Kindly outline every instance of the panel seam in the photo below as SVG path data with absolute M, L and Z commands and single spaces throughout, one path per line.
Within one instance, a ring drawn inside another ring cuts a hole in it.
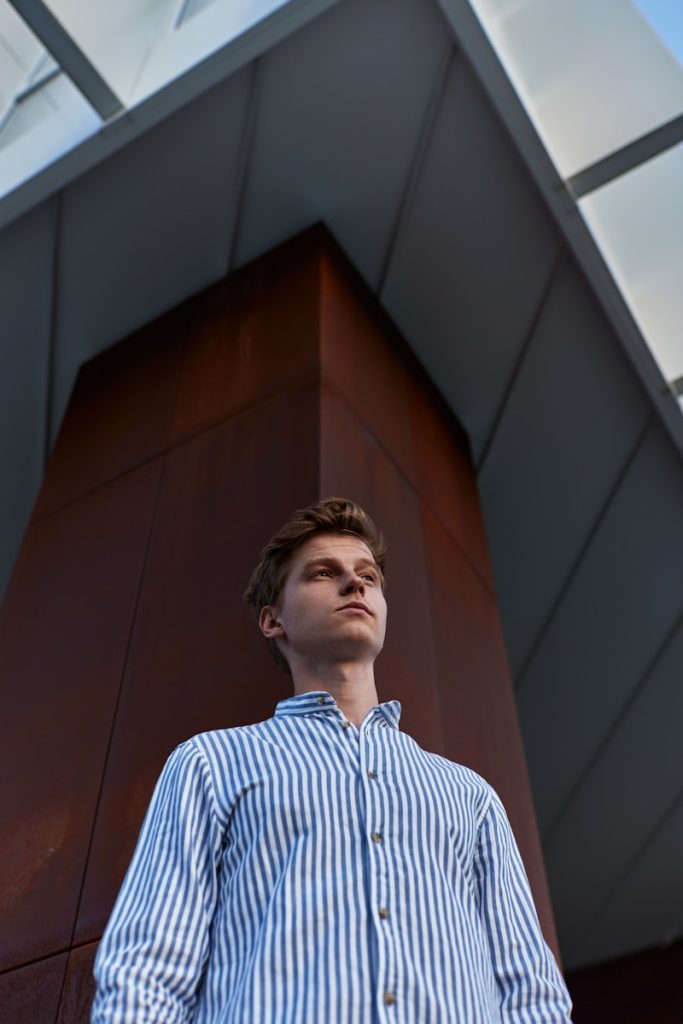
M 237 172 L 233 210 L 233 219 L 232 236 L 229 241 L 225 277 L 229 274 L 234 267 L 243 228 L 245 200 L 251 168 L 256 125 L 260 103 L 262 80 L 262 57 L 256 57 L 252 65 L 240 151 L 239 163 Z
M 112 713 L 110 730 L 101 773 L 100 783 L 93 813 L 92 824 L 84 861 L 83 871 L 74 916 L 70 940 L 70 948 L 72 948 L 79 917 L 85 885 L 104 788 L 118 718 L 118 714 L 126 677 L 144 582 L 151 548 L 151 543 L 157 516 L 157 512 L 166 468 L 166 454 L 161 455 L 161 464 L 145 542 L 145 546 L 138 579 L 121 671 L 117 694 Z M 60 993 L 60 1007 L 62 998 Z
M 424 164 L 429 150 L 452 66 L 455 58 L 456 48 L 450 43 L 439 64 L 425 110 L 403 191 L 400 198 L 381 268 L 376 293 L 378 299 L 382 295 L 393 259 L 406 224 L 423 171 Z
M 348 398 L 329 378 L 326 374 L 321 373 L 321 384 L 328 388 L 352 413 L 361 423 L 365 431 L 371 435 L 375 442 L 406 484 L 421 503 L 427 507 L 446 534 L 472 572 L 498 608 L 495 590 L 473 561 L 462 544 L 453 534 L 438 512 L 432 505 L 418 490 L 414 483 L 406 474 L 391 452 L 364 419 Z
M 59 310 L 60 261 L 63 192 L 59 191 L 54 198 L 53 233 L 51 259 L 51 269 L 52 289 L 50 307 L 50 321 L 46 359 L 46 372 L 42 470 L 45 477 L 52 446 L 54 403 L 54 375 L 56 356 L 57 325 Z
M 547 306 L 554 287 L 567 263 L 567 254 L 563 245 L 555 258 L 547 281 L 545 285 L 520 350 L 515 361 L 500 402 L 494 416 L 492 424 L 475 466 L 477 478 L 481 475 L 496 439 L 502 421 L 506 413 L 523 367 L 527 359 L 539 325 Z
M 650 410 L 636 439 L 607 494 L 598 513 L 588 531 L 572 564 L 566 574 L 556 597 L 551 603 L 548 611 L 516 675 L 515 688 L 518 695 L 523 688 L 525 676 L 557 612 L 569 590 L 589 549 L 592 544 L 629 472 L 650 431 L 654 418 L 654 411 Z
M 683 791 L 679 791 L 659 818 L 637 850 L 624 867 L 613 884 L 609 887 L 604 897 L 596 910 L 570 944 L 570 955 L 580 944 L 589 934 L 609 906 L 619 889 L 648 848 L 663 830 L 669 820 L 683 803 Z
M 596 744 L 594 752 L 587 762 L 558 812 L 543 835 L 543 843 L 548 844 L 568 809 L 584 786 L 590 774 L 605 753 L 609 744 L 647 684 L 658 664 L 675 638 L 676 634 L 683 623 L 683 611 L 674 620 L 673 624 L 665 633 L 654 655 L 622 705 L 619 712 Z
M 214 422 L 207 424 L 171 443 L 167 441 L 145 458 L 131 463 L 120 470 L 60 503 L 39 515 L 32 517 L 31 523 L 38 523 L 63 510 L 83 498 L 91 495 L 162 456 L 172 452 L 193 441 L 199 437 L 223 426 L 232 419 L 252 411 L 262 403 L 267 402 L 293 388 L 297 388 L 314 381 L 320 372 L 316 369 L 309 371 L 285 385 L 270 392 L 222 417 Z

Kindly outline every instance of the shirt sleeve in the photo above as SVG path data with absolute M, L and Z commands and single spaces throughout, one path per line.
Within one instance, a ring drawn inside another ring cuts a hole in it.
M 566 1024 L 571 1021 L 571 1000 L 553 955 L 543 938 L 526 875 L 507 816 L 497 795 L 493 792 L 491 801 L 480 825 L 474 865 L 478 901 L 488 943 L 499 994 L 501 1019 L 506 1024 Z
M 223 841 L 212 798 L 211 779 L 203 755 L 191 740 L 175 749 L 166 764 L 156 786 L 132 860 L 98 950 L 95 964 L 96 992 L 91 1019 L 93 1024 L 183 1024 L 192 1020 L 209 946 L 209 933 L 216 902 L 218 862 Z

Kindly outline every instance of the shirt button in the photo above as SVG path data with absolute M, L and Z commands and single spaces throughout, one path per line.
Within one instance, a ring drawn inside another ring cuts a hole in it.
M 317 702 L 319 705 L 323 705 L 325 703 L 326 699 L 323 695 L 317 697 Z
M 372 779 L 376 779 L 376 775 L 374 771 L 368 768 L 367 773 L 367 777 L 372 780 Z
M 371 838 L 373 842 L 377 843 L 381 842 L 382 838 L 382 834 L 378 832 L 374 832 L 371 834 Z
M 383 919 L 387 919 L 389 916 L 389 911 L 384 907 L 380 907 L 378 911 L 379 917 Z
M 393 993 L 389 992 L 385 992 L 384 997 L 384 1003 L 387 1005 L 392 1005 L 396 1003 L 396 997 Z
M 342 728 L 347 729 L 349 728 L 350 724 L 351 723 L 347 720 L 344 720 L 342 723 Z

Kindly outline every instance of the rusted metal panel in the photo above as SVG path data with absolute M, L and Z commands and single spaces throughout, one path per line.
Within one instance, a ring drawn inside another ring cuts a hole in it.
M 264 398 L 318 372 L 319 360 L 319 255 L 321 231 L 312 230 L 206 291 L 192 301 L 188 335 L 172 431 L 172 442 L 184 440 L 238 413 Z
M 519 725 L 498 612 L 494 599 L 461 551 L 430 510 L 424 508 L 423 528 L 429 577 L 431 582 L 433 618 L 437 644 L 440 699 L 449 757 L 476 770 L 494 786 L 506 807 L 527 871 L 546 938 L 557 953 L 558 947 Z
M 0 966 L 6 968 L 69 946 L 86 855 L 133 615 L 160 467 L 148 464 L 35 523 L 29 530 L 0 618 L 0 676 L 3 681 L 2 741 L 0 745 L 0 775 L 5 781 L 0 798 L 0 877 L 2 881 L 2 929 L 0 933 Z
M 388 544 L 388 623 L 385 647 L 377 663 L 376 674 L 380 699 L 400 699 L 403 708 L 402 727 L 427 749 L 442 754 L 445 749 L 438 695 L 433 629 L 431 623 L 431 595 L 421 531 L 420 499 L 384 449 L 373 441 L 362 421 L 339 393 L 324 387 L 321 398 L 321 493 L 346 495 L 362 504 L 381 526 Z
M 340 391 L 373 433 L 402 467 L 402 471 L 412 480 L 414 467 L 411 408 L 419 391 L 395 346 L 405 348 L 405 344 L 392 326 L 380 317 L 376 304 L 330 248 L 324 255 L 322 262 L 321 318 L 321 359 L 326 378 Z
M 81 370 L 47 470 L 46 476 L 34 510 L 34 518 L 40 517 L 161 452 L 167 445 L 186 333 L 187 307 L 183 306 L 151 324 L 89 362 Z
M 683 940 L 667 946 L 643 951 L 568 973 L 566 980 L 574 1003 L 575 1020 L 583 1024 L 680 1024 L 683 1001 L 681 994 L 681 979 L 683 975 Z
M 95 986 L 92 971 L 98 943 L 94 942 L 71 950 L 69 954 L 65 978 L 57 1018 L 57 1024 L 90 1024 L 90 1011 L 94 995 Z
M 78 943 L 101 935 L 132 850 L 154 782 L 166 757 L 177 743 L 200 731 L 241 724 L 271 716 L 276 700 L 291 693 L 291 683 L 273 667 L 267 647 L 240 598 L 264 542 L 296 506 L 315 499 L 318 476 L 318 385 L 314 382 L 287 390 L 171 451 L 167 456 L 162 485 L 84 888 L 76 935 Z
M 321 357 L 324 376 L 339 390 L 390 455 L 424 502 L 428 504 L 493 591 L 493 578 L 474 472 L 470 461 L 468 439 L 400 335 L 330 241 L 323 246 L 321 288 Z
M 60 954 L 23 966 L 17 967 L 0 975 L 0 1024 L 53 1024 L 56 1018 L 67 962 L 67 953 Z
M 415 485 L 423 500 L 458 546 L 491 593 L 495 592 L 492 568 L 475 475 L 468 452 L 453 438 L 436 402 L 426 408 L 415 407 L 412 419 L 415 459 Z

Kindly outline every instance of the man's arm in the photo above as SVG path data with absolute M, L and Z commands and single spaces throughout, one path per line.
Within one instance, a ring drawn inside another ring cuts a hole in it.
M 199 985 L 208 953 L 209 931 L 217 896 L 217 868 L 222 842 L 221 830 L 215 814 L 208 768 L 199 749 L 190 741 L 176 749 L 167 762 L 154 792 L 131 863 L 99 948 L 94 969 L 97 985 L 91 1024 L 185 1024 L 192 1019 Z
M 571 1020 L 571 1002 L 565 985 L 554 958 L 543 938 L 524 869 L 506 814 L 498 797 L 494 793 L 480 826 L 474 868 L 481 916 L 484 923 L 500 997 L 502 1020 L 509 1024 L 566 1024 Z

